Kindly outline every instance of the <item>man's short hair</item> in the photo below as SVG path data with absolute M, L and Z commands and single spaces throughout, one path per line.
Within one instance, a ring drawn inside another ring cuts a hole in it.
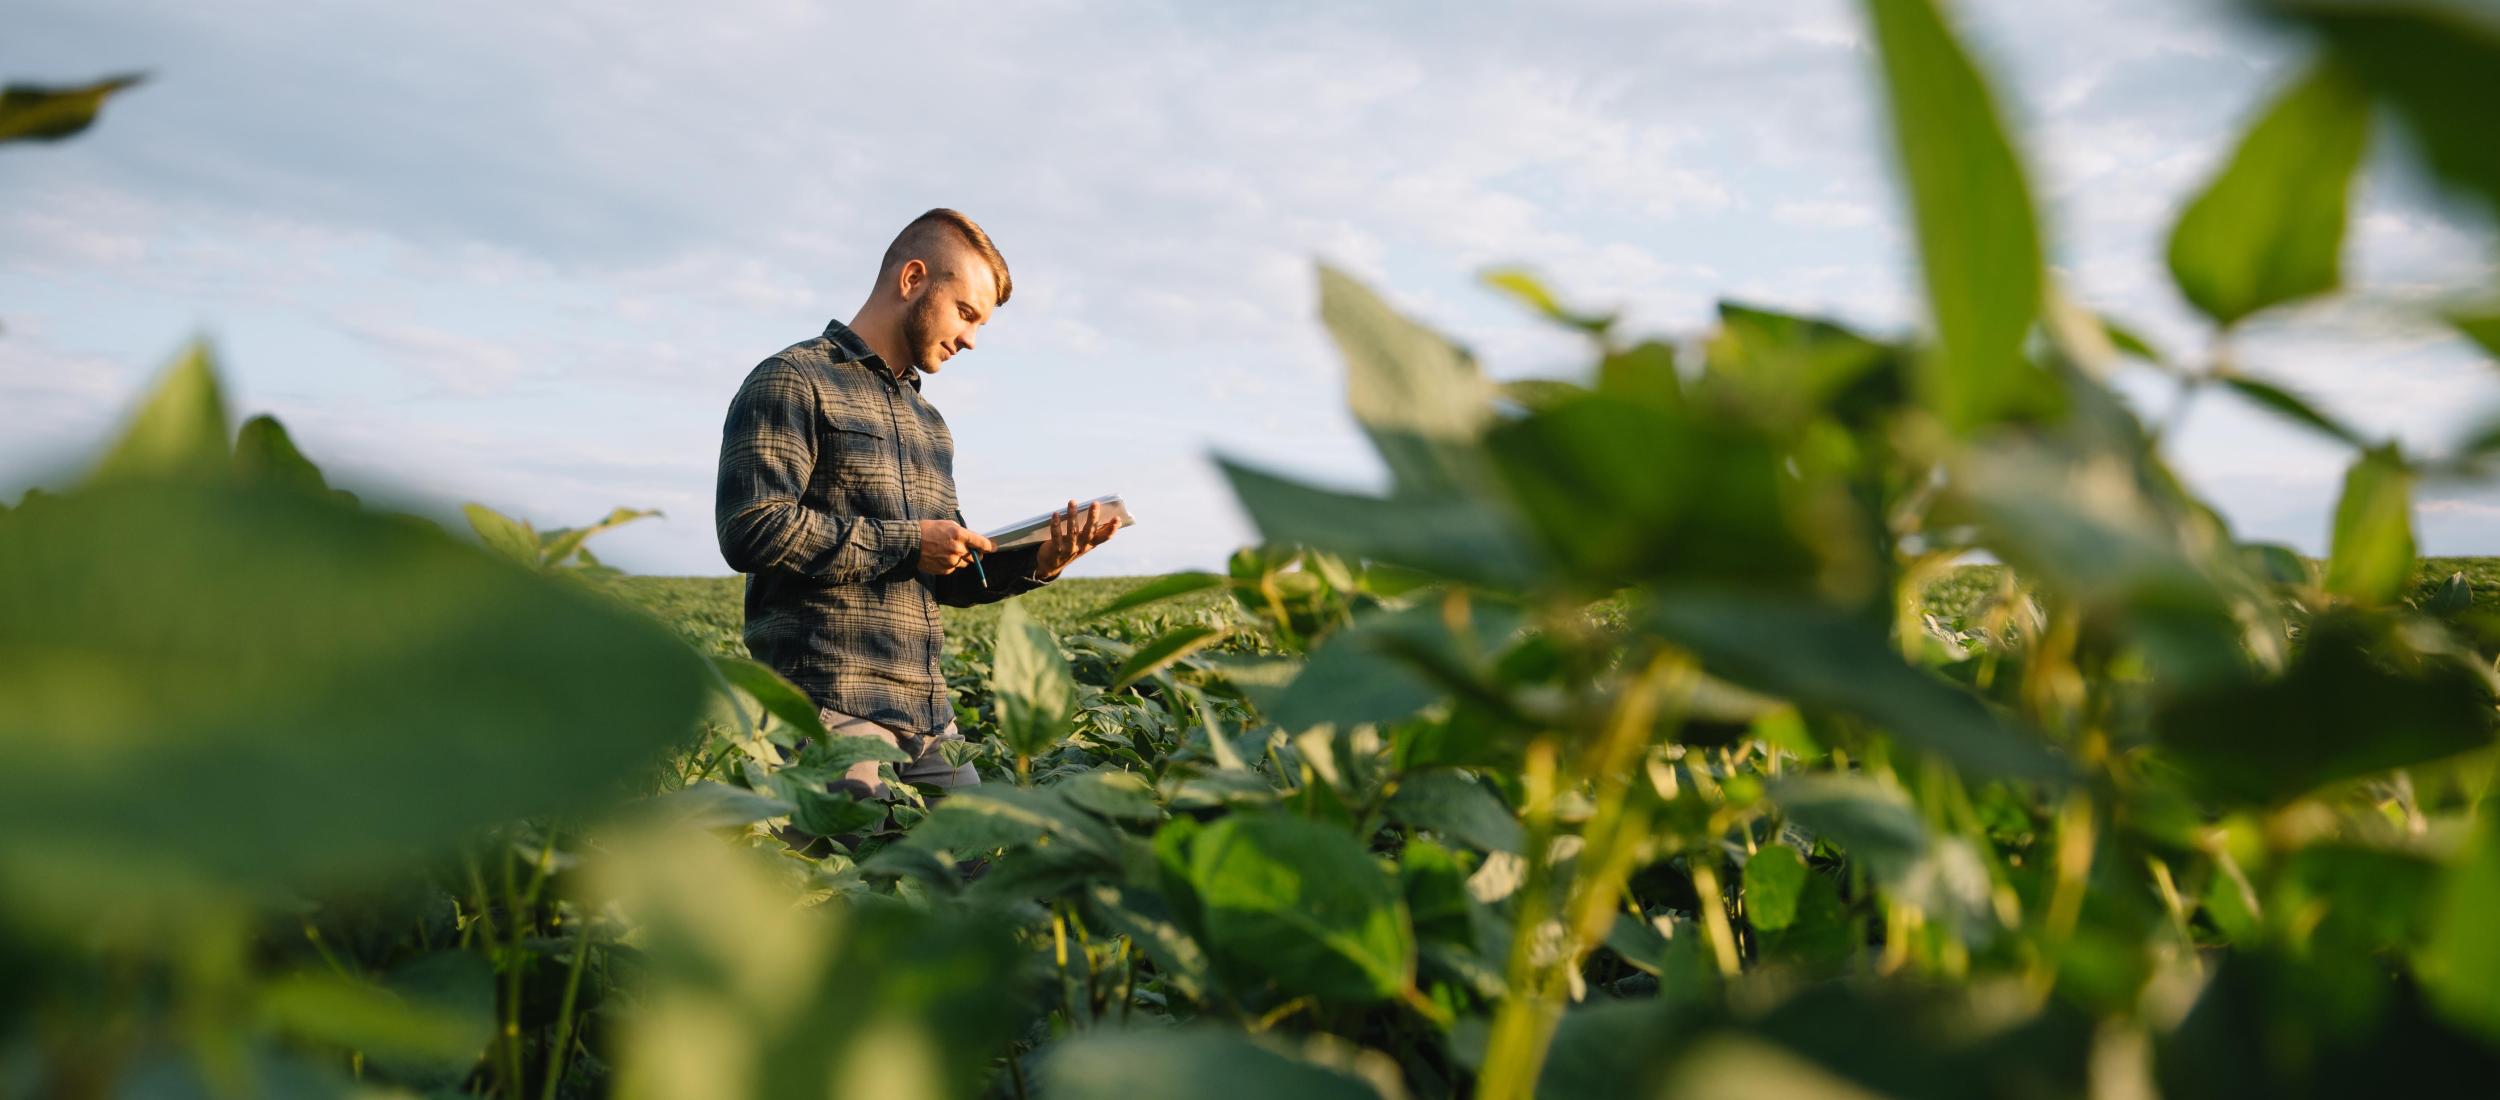
M 879 272 L 881 282 L 912 259 L 919 259 L 932 268 L 938 267 L 930 260 L 946 245 L 957 241 L 968 246 L 993 270 L 997 289 L 995 305 L 1004 305 L 1011 295 L 1012 282 L 1006 262 L 985 232 L 964 214 L 949 208 L 936 208 L 921 214 L 903 228 L 883 255 Z

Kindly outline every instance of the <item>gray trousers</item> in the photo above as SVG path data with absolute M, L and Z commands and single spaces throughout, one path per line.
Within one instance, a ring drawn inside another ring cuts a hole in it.
M 935 734 L 901 734 L 882 724 L 827 708 L 819 708 L 820 719 L 835 736 L 875 736 L 912 757 L 909 761 L 894 766 L 895 773 L 903 782 L 952 789 L 979 785 L 980 779 L 970 763 L 959 766 L 949 764 L 939 747 L 943 742 L 964 740 L 953 721 Z M 845 774 L 845 784 L 856 784 L 876 798 L 887 796 L 875 761 L 855 765 Z

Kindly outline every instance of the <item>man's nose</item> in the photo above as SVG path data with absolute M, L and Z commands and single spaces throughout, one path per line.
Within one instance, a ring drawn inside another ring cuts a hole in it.
M 975 345 L 975 330 L 967 329 L 958 338 L 958 350 L 965 351 L 972 350 Z

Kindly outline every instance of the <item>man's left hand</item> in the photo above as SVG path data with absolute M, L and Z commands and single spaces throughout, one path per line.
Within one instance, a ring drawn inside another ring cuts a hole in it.
M 1040 547 L 1036 575 L 1042 579 L 1053 579 L 1069 563 L 1109 539 L 1118 529 L 1118 519 L 1102 517 L 1100 504 L 1088 504 L 1080 515 L 1072 499 L 1067 510 L 1052 513 L 1050 536 Z

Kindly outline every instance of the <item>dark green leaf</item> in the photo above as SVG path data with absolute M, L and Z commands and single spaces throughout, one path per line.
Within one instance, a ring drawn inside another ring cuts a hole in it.
M 1394 721 L 1410 716 L 1448 693 L 1425 668 L 1464 668 L 1470 654 L 1480 656 L 1497 649 L 1517 626 L 1518 614 L 1502 605 L 1474 604 L 1467 620 L 1469 636 L 1463 641 L 1452 635 L 1440 600 L 1427 600 L 1409 608 L 1363 615 L 1319 644 L 1285 690 L 1259 704 L 1270 719 L 1291 732 L 1326 722 L 1346 726 Z
M 1086 620 L 1098 619 L 1151 603 L 1192 593 L 1225 586 L 1229 581 L 1222 575 L 1200 571 L 1186 571 L 1163 575 L 1129 590 L 1110 602 L 1083 614 Z
M 2420 953 L 2418 966 L 2433 1000 L 2453 1022 L 2477 1032 L 2488 1042 L 2500 1042 L 2500 984 L 2491 979 L 2500 972 L 2500 924 L 2492 916 L 2500 911 L 2500 817 L 2499 806 L 2486 801 L 2477 828 L 2444 883 L 2431 937 Z
M 2493 742 L 2493 695 L 2483 673 L 2448 654 L 2417 652 L 2398 634 L 2348 612 L 2316 619 L 2289 670 L 2280 678 L 2225 686 L 2178 699 L 2161 709 L 2155 724 L 2160 737 L 2206 792 L 2235 802 L 2261 804 L 2283 801 L 2329 783 L 2449 757 Z
M 1120 667 L 1115 675 L 1111 690 L 1124 688 L 1169 666 L 1196 651 L 1225 639 L 1229 632 L 1223 628 L 1200 626 L 1192 626 L 1168 632 L 1140 646 Z
M 691 733 L 708 678 L 699 659 L 664 627 L 588 592 L 512 568 L 425 525 L 264 486 L 123 484 L 65 495 L 0 527 L 0 700 L 0 876 L 144 897 L 193 875 L 266 880 L 317 871 L 365 870 L 496 820 L 576 809 L 607 798 Z M 17 880 L 12 896 L 43 895 L 47 888 Z
M 1663 636 L 1694 651 L 1713 675 L 1806 705 L 1857 714 L 1878 723 L 1902 742 L 1937 753 L 1974 772 L 2011 777 L 2050 778 L 2066 776 L 2071 768 L 2036 737 L 2000 719 L 1974 696 L 1902 661 L 1882 629 L 1865 619 L 1805 601 L 1696 591 L 1658 593 L 1651 598 L 1645 621 Z
M 1234 814 L 1205 827 L 1189 844 L 1188 876 L 1200 904 L 1210 951 L 1229 982 L 1245 989 L 1271 982 L 1288 995 L 1309 995 L 1340 1003 L 1388 999 L 1408 984 L 1415 947 L 1395 881 L 1375 859 L 1341 830 L 1297 818 L 1259 814 Z
M 1161 808 L 1155 801 L 1152 788 L 1144 779 L 1133 773 L 1108 770 L 1092 770 L 1068 777 L 1052 784 L 1050 788 L 1072 804 L 1108 818 L 1151 821 L 1161 817 Z
M 2395 601 L 2413 572 L 2416 556 L 2411 514 L 2411 492 L 2415 474 L 2392 448 L 2377 448 L 2360 455 L 2348 472 L 2336 510 L 2324 584 L 2329 590 L 2360 603 L 2374 605 Z
M 2354 72 L 2373 94 L 2396 108 L 2433 172 L 2452 185 L 2478 194 L 2500 216 L 2500 142 L 2493 141 L 2487 106 L 2500 100 L 2500 22 L 2467 4 L 2354 2 L 2350 0 L 2278 0 L 2276 7 L 2321 33 L 2332 55 Z
M 1476 581 L 1496 588 L 1518 588 L 1542 574 L 1538 557 L 1520 539 L 1508 519 L 1487 502 L 1466 498 L 1433 499 L 1375 498 L 1316 488 L 1218 458 L 1218 462 L 1241 504 L 1263 536 L 1274 543 L 1307 545 L 1355 557 L 1405 566 L 1449 578 Z
M 650 813 L 663 821 L 691 828 L 715 828 L 741 825 L 794 813 L 796 808 L 790 803 L 745 789 L 705 780 L 652 798 L 645 804 Z
M 135 73 L 76 87 L 49 87 L 14 83 L 0 90 L 0 143 L 24 140 L 54 141 L 79 133 L 91 125 L 107 97 L 140 83 L 144 76 Z
M 1400 780 L 1396 792 L 1384 809 L 1390 820 L 1412 827 L 1429 830 L 1447 838 L 1485 851 L 1522 852 L 1525 842 L 1524 833 L 1514 813 L 1497 795 L 1473 778 L 1446 769 L 1414 773 Z
M 2500 359 L 2500 312 L 2482 315 L 2462 314 L 2453 315 L 2450 319 L 2452 324 L 2488 355 Z
M 289 1033 L 373 1056 L 388 1067 L 402 1071 L 433 1069 L 455 1079 L 480 1057 L 494 1032 L 492 970 L 483 955 L 447 950 L 421 957 L 394 974 L 389 989 L 327 972 L 304 972 L 276 979 L 260 992 L 260 1009 Z
M 2184 211 L 2169 241 L 2168 263 L 2181 292 L 2208 316 L 2226 327 L 2259 310 L 2337 288 L 2350 186 L 2367 144 L 2370 105 L 2366 90 L 2339 66 L 2318 65 L 2280 96 L 2246 135 L 2229 164 Z
M 824 725 L 819 709 L 812 700 L 772 669 L 752 660 L 719 656 L 710 658 L 714 669 L 726 683 L 750 696 L 768 713 L 812 739 L 822 740 L 831 736 Z M 899 762 L 907 758 L 897 753 L 894 759 Z
M 2219 382 L 2252 401 L 2288 419 L 2357 448 L 2366 448 L 2370 444 L 2353 429 L 2320 412 L 2305 400 L 2279 387 L 2256 379 L 2238 375 L 2222 375 Z
M 838 793 L 811 786 L 804 786 L 792 791 L 796 802 L 792 824 L 805 832 L 824 837 L 837 837 L 865 833 L 874 829 L 887 819 L 888 804 L 877 800 L 860 798 L 848 793 Z
M 1776 931 L 1787 928 L 1796 918 L 1799 902 L 1811 873 L 1803 858 L 1795 849 L 1782 843 L 1763 846 L 1745 864 L 1743 878 L 1745 913 L 1750 924 L 1763 931 Z
M 2030 197 L 1988 88 L 1929 0 L 1867 0 L 1889 101 L 1900 166 L 1907 181 L 1925 280 L 1942 348 L 1923 362 L 1922 395 L 1949 425 L 1966 431 L 2022 406 L 2031 381 L 2021 348 L 2042 303 L 2042 257 Z
M 1211 979 L 1211 965 L 1202 946 L 1171 915 L 1160 897 L 1151 892 L 1096 882 L 1086 887 L 1089 920 L 1128 938 L 1155 963 L 1163 978 L 1185 997 L 1202 998 Z
M 320 470 L 300 453 L 281 424 L 273 418 L 264 415 L 252 417 L 243 424 L 236 440 L 234 459 L 236 473 L 243 479 L 290 486 L 303 492 L 322 493 L 328 488 Z

